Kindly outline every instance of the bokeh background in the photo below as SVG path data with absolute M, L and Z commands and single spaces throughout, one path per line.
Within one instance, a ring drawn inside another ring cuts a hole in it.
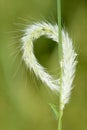
M 20 50 L 21 44 L 20 39 L 24 33 L 22 31 L 27 25 L 37 21 L 47 20 L 53 23 L 57 22 L 56 4 L 56 0 L 42 0 L 44 1 L 38 0 L 0 0 L 0 130 L 57 130 L 57 122 L 48 104 L 51 103 L 58 104 L 58 97 L 49 90 L 38 80 L 36 78 L 34 74 L 28 70 L 22 61 L 22 54 Z M 64 111 L 63 122 L 63 130 L 87 130 L 87 0 L 62 0 L 62 24 L 64 28 L 68 31 L 73 40 L 75 44 L 76 49 L 78 53 L 78 64 L 77 68 L 76 77 L 74 81 L 74 87 L 71 98 L 69 103 Z M 56 43 L 44 37 L 42 37 L 35 42 L 34 47 L 34 51 L 36 56 L 38 60 L 43 66 L 47 68 L 48 72 L 56 77 L 59 73 L 58 60 L 58 56 L 57 47 Z

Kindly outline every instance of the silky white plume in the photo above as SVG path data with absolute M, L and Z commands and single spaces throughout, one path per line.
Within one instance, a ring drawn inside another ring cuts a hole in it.
M 52 90 L 57 91 L 55 92 L 60 92 L 60 87 L 58 78 L 57 80 L 56 80 L 45 71 L 45 68 L 40 65 L 35 57 L 33 50 L 33 44 L 34 40 L 38 39 L 39 37 L 44 35 L 45 36 L 48 38 L 52 39 L 52 40 L 57 42 L 58 44 L 58 25 L 53 25 L 49 23 L 41 22 L 43 23 L 36 23 L 30 26 L 28 26 L 22 39 L 22 45 L 23 57 L 22 57 L 25 62 L 25 63 L 30 70 L 33 70 L 37 77 L 44 83 Z M 62 50 L 63 54 L 61 64 L 60 62 L 63 71 L 62 72 L 62 82 L 61 95 L 62 109 L 63 109 L 65 104 L 68 102 L 70 95 L 71 90 L 72 88 L 72 84 L 74 77 L 75 70 L 76 66 L 76 54 L 73 48 L 72 41 L 69 37 L 67 32 L 64 32 L 64 30 L 62 30 Z

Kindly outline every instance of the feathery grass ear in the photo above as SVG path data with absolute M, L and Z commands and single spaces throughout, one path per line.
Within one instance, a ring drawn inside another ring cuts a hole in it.
M 43 23 L 36 23 L 30 26 L 25 30 L 25 34 L 23 38 L 22 39 L 23 44 L 22 45 L 23 57 L 22 57 L 25 62 L 25 63 L 30 70 L 33 70 L 37 77 L 39 77 L 43 83 L 44 83 L 52 90 L 61 93 L 61 109 L 63 109 L 65 105 L 69 100 L 70 95 L 72 88 L 72 84 L 74 77 L 76 65 L 76 54 L 73 48 L 72 41 L 69 37 L 67 31 L 66 33 L 63 29 L 62 32 L 62 52 L 63 52 L 62 56 L 62 60 L 60 61 L 61 67 L 63 71 L 62 76 L 62 87 L 60 92 L 60 87 L 59 80 L 54 80 L 45 70 L 45 68 L 40 65 L 34 55 L 33 48 L 33 44 L 34 40 L 38 39 L 39 37 L 44 35 L 48 38 L 50 38 L 57 42 L 58 44 L 58 27 L 57 25 L 53 25 L 49 23 L 41 22 Z
M 28 27 L 25 31 L 24 37 L 22 39 L 22 47 L 23 55 L 22 57 L 25 62 L 26 66 L 31 70 L 34 71 L 35 75 L 53 91 L 58 92 L 60 96 L 59 95 L 60 99 L 59 108 L 59 113 L 52 103 L 51 106 L 50 104 L 52 110 L 56 116 L 58 119 L 59 117 L 58 126 L 58 130 L 61 130 L 62 126 L 61 121 L 63 114 L 63 110 L 65 106 L 66 103 L 68 103 L 70 96 L 72 88 L 72 83 L 74 78 L 76 66 L 77 63 L 76 58 L 77 54 L 75 52 L 73 47 L 72 40 L 69 38 L 68 33 L 63 30 L 61 31 L 62 37 L 62 46 L 58 46 L 63 48 L 60 48 L 62 52 L 62 57 L 61 57 L 59 62 L 60 62 L 61 75 L 59 79 L 55 80 L 45 71 L 45 68 L 40 65 L 35 57 L 33 50 L 33 44 L 34 40 L 38 39 L 39 37 L 44 35 L 48 38 L 52 39 L 54 41 L 59 42 L 58 26 L 57 25 L 53 25 L 49 23 L 41 22 L 43 23 L 36 23 Z

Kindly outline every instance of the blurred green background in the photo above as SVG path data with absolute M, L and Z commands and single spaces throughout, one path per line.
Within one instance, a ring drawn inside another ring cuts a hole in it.
M 21 45 L 20 39 L 22 35 L 22 31 L 26 26 L 26 25 L 30 24 L 35 21 L 39 21 L 46 20 L 53 22 L 57 21 L 56 4 L 56 0 L 42 0 L 44 1 L 38 0 L 0 0 L 0 130 L 57 130 L 57 122 L 52 113 L 48 104 L 50 102 L 55 104 L 59 103 L 57 97 L 50 91 L 38 80 L 36 78 L 33 73 L 27 70 L 21 58 L 22 56 L 20 49 Z M 74 87 L 70 101 L 70 102 L 66 107 L 63 118 L 63 130 L 87 130 L 87 0 L 62 0 L 62 24 L 64 28 L 68 31 L 74 42 L 78 53 L 78 63 L 76 77 L 74 81 Z M 59 70 L 57 62 L 58 60 L 57 49 L 57 45 L 52 41 L 43 37 L 42 37 L 36 41 L 34 48 L 35 54 L 37 58 L 42 65 L 47 68 L 48 72 L 56 77 L 58 76 Z

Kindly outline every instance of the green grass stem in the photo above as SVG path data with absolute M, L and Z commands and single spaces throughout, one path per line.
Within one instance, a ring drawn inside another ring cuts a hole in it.
M 58 19 L 58 32 L 59 36 L 58 34 L 59 42 L 58 47 L 59 61 L 61 64 L 62 56 L 62 31 L 61 18 L 61 0 L 57 0 L 57 13 L 58 17 L 57 15 Z M 58 130 L 62 130 L 62 119 L 63 111 L 61 109 L 61 100 L 62 86 L 62 68 L 60 65 L 60 90 L 59 103 L 59 112 L 58 125 Z

